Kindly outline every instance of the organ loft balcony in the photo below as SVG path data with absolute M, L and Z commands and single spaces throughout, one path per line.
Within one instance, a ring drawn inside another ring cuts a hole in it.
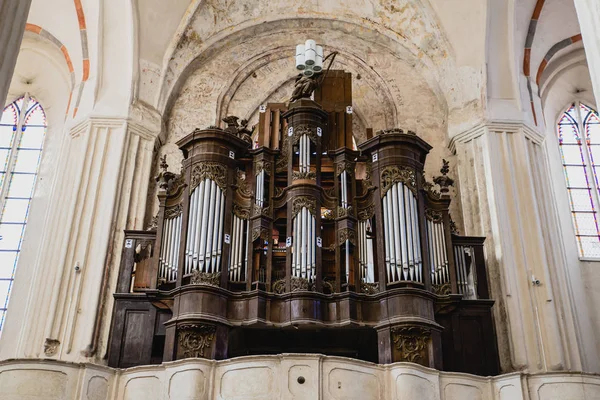
M 253 127 L 233 116 L 225 118 L 222 126 L 197 129 L 177 143 L 185 157 L 179 174 L 168 172 L 169 167 L 163 159 L 158 180 L 160 205 L 155 227 L 147 231 L 126 231 L 110 336 L 109 365 L 122 368 L 194 357 L 225 359 L 238 356 L 292 352 L 345 356 L 378 363 L 411 362 L 438 369 L 488 375 L 498 374 L 498 361 L 483 247 L 485 238 L 460 236 L 454 229 L 449 210 L 451 200 L 448 188 L 453 183 L 445 160 L 434 160 L 441 165 L 440 175 L 428 183 L 422 170 L 431 147 L 417 133 L 396 128 L 377 132 L 368 129 L 366 142 L 356 146 L 353 141 L 351 74 L 338 70 L 329 70 L 312 79 L 300 78 L 290 102 L 261 105 L 258 123 Z

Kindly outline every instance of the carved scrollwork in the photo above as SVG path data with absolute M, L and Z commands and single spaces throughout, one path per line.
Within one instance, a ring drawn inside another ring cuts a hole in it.
M 260 238 L 264 240 L 268 240 L 269 238 L 269 230 L 265 227 L 257 227 L 252 230 L 252 241 L 254 241 Z
M 314 290 L 314 284 L 308 281 L 307 279 L 303 278 L 295 277 L 291 277 L 291 281 L 290 282 L 291 286 L 291 290 L 292 292 L 297 291 L 310 291 Z
M 338 219 L 339 218 L 345 217 L 353 215 L 353 207 L 351 206 L 347 207 L 349 208 L 338 207 L 337 212 Z
M 435 223 L 441 223 L 443 220 L 443 213 L 439 211 L 437 211 L 430 209 L 426 209 L 425 211 L 425 215 L 427 219 Z
M 451 216 L 449 216 L 450 222 L 450 227 L 451 233 L 455 235 L 459 235 L 460 231 L 459 233 L 456 223 L 453 220 Z
M 434 293 L 438 295 L 443 296 L 450 295 L 451 293 L 451 284 L 448 282 L 441 284 L 432 284 L 432 288 Z
M 378 283 L 371 283 L 361 282 L 360 287 L 362 293 L 369 294 L 375 294 L 379 292 L 379 287 Z
M 353 230 L 349 228 L 343 228 L 338 231 L 338 245 L 340 245 L 344 244 L 347 240 L 354 245 L 356 245 L 356 232 Z
M 275 281 L 272 287 L 273 292 L 277 294 L 281 294 L 285 293 L 286 289 L 285 279 L 281 279 L 276 281 Z
M 367 220 L 373 217 L 374 215 L 374 205 L 370 205 L 365 208 L 358 211 L 358 219 L 362 221 Z
M 173 206 L 165 209 L 164 218 L 166 219 L 170 219 L 175 218 L 181 215 L 183 210 L 183 206 L 180 204 Z
M 392 340 L 398 353 L 398 357 L 397 361 L 411 362 L 418 363 L 426 359 L 427 355 L 427 349 L 431 334 L 431 330 L 423 327 L 396 327 L 391 329 Z
M 316 144 L 321 139 L 317 136 L 316 129 L 306 125 L 301 125 L 297 127 L 294 127 L 294 130 L 292 138 L 293 140 L 292 144 L 295 145 L 303 135 L 307 135 L 312 142 Z
M 220 278 L 221 272 L 211 273 L 201 272 L 197 269 L 193 269 L 189 284 L 198 285 L 216 286 L 216 287 L 220 286 Z
M 246 180 L 246 175 L 244 171 L 237 169 L 236 174 L 236 181 L 237 191 L 239 195 L 246 198 L 250 198 L 252 196 L 252 192 L 250 189 L 250 185 L 247 179 Z
M 399 167 L 395 166 L 388 166 L 382 169 L 381 176 L 381 181 L 382 187 L 381 194 L 383 198 L 389 189 L 395 184 L 400 182 L 405 184 L 408 188 L 414 192 L 416 191 L 416 175 L 414 170 L 403 166 Z
M 178 341 L 183 358 L 189 358 L 193 357 L 200 358 L 205 358 L 204 352 L 211 347 L 215 338 L 216 330 L 216 326 L 201 324 L 187 324 L 178 327 Z
M 147 225 L 146 231 L 156 231 L 158 226 L 158 215 L 155 215 L 149 222 L 148 227 Z
M 331 198 L 335 198 L 336 197 L 335 188 L 336 187 L 332 187 L 332 188 L 323 189 L 323 190 L 325 194 L 326 195 Z
M 283 188 L 279 187 L 276 186 L 275 189 L 274 197 L 279 197 L 283 194 L 284 190 Z
M 366 173 L 365 178 L 363 181 L 363 189 L 364 187 L 363 195 L 367 193 L 369 189 L 373 187 L 372 176 L 372 162 L 368 162 L 366 165 Z
M 269 216 L 270 214 L 271 208 L 269 207 L 262 207 L 256 204 L 254 204 L 252 208 L 252 214 L 255 216 Z
M 289 140 L 287 135 L 284 135 L 282 141 L 282 146 L 280 155 L 275 165 L 276 173 L 283 172 L 287 171 L 288 163 L 288 144 Z
M 312 171 L 303 172 L 299 171 L 293 171 L 292 175 L 292 179 L 293 181 L 297 180 L 306 179 L 312 180 L 316 180 L 316 173 Z
M 354 176 L 355 167 L 355 163 L 350 161 L 344 161 L 338 162 L 336 165 L 336 175 L 340 175 L 343 171 L 346 171 L 350 176 Z
M 237 216 L 239 218 L 244 220 L 248 220 L 250 216 L 250 210 L 241 206 L 237 204 L 233 204 L 233 214 Z
M 295 218 L 297 214 L 301 211 L 302 208 L 306 207 L 310 212 L 313 216 L 316 215 L 316 201 L 314 198 L 306 196 L 298 196 L 293 200 L 292 211 L 292 218 Z
M 254 168 L 254 172 L 255 176 L 259 175 L 262 171 L 265 171 L 265 174 L 269 176 L 271 175 L 272 163 L 269 161 L 262 160 L 256 162 Z
M 329 293 L 336 293 L 335 286 L 335 280 L 333 279 L 329 279 L 325 278 L 322 282 L 324 291 L 328 289 Z
M 202 162 L 194 165 L 191 175 L 191 188 L 192 190 L 198 186 L 204 179 L 211 179 L 222 189 L 225 194 L 227 186 L 227 169 L 225 165 L 218 163 L 206 162 Z
M 386 134 L 402 134 L 406 133 L 406 134 L 416 135 L 416 133 L 410 130 L 406 131 L 406 132 L 402 129 L 398 128 L 393 128 L 389 129 L 386 129 L 377 131 L 376 133 L 377 135 Z

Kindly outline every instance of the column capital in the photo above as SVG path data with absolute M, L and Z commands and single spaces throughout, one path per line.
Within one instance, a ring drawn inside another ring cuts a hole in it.
M 156 109 L 140 101 L 137 101 L 130 106 L 128 120 L 129 128 L 135 133 L 149 140 L 155 140 L 163 131 L 164 126 L 162 116 Z
M 513 134 L 522 133 L 535 144 L 541 144 L 545 140 L 545 136 L 537 130 L 533 128 L 528 124 L 521 121 L 503 121 L 489 120 L 480 123 L 464 131 L 453 136 L 450 141 L 449 148 L 452 152 L 456 152 L 456 143 L 465 143 L 470 141 L 487 133 L 511 133 Z

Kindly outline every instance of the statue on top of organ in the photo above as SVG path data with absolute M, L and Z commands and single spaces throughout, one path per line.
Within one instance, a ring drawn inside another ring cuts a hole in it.
M 164 160 L 159 182 L 159 209 L 156 231 L 127 231 L 117 289 L 108 365 L 123 367 L 194 357 L 221 359 L 240 355 L 285 352 L 315 352 L 352 357 L 382 363 L 409 361 L 440 369 L 486 374 L 497 374 L 498 366 L 483 250 L 483 238 L 457 236 L 451 231 L 448 163 L 443 159 L 442 175 L 434 179 L 441 191 L 425 180 L 422 169 L 431 146 L 413 132 L 396 128 L 367 134 L 367 140 L 356 149 L 353 142 L 351 73 L 330 69 L 336 53 L 323 58 L 323 48 L 310 39 L 296 48 L 296 65 L 301 74 L 289 104 L 271 103 L 260 107 L 258 124 L 251 130 L 235 116 L 225 117 L 226 128 L 197 129 L 177 143 L 184 155 L 182 174 L 167 173 Z M 147 307 L 147 319 L 129 326 L 127 314 Z M 478 351 L 462 351 L 451 345 L 460 336 Z M 323 61 L 331 56 L 329 67 L 323 72 Z

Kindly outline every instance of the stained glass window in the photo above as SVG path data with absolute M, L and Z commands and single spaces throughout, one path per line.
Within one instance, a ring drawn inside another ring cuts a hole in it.
M 32 97 L 25 95 L 7 106 L 4 110 L 0 120 L 0 332 L 3 325 L 9 302 L 9 297 L 21 248 L 22 240 L 25 230 L 29 208 L 35 185 L 47 125 L 45 112 L 40 104 Z
M 560 119 L 558 125 L 558 137 L 561 156 L 569 197 L 573 222 L 579 250 L 579 256 L 586 258 L 600 258 L 600 235 L 598 210 L 600 181 L 598 176 L 600 172 L 600 119 L 597 112 L 590 107 L 580 103 L 573 103 Z

